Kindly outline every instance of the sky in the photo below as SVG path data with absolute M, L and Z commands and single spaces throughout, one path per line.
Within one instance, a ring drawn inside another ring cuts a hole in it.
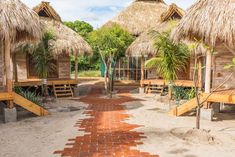
M 51 2 L 51 4 L 54 8 L 59 14 L 62 18 L 63 21 L 71 21 L 80 20 L 88 22 L 96 28 L 101 26 L 109 20 L 111 19 L 118 14 L 121 10 L 129 5 L 130 5 L 133 0 L 43 0 L 46 1 Z M 168 4 L 174 3 L 176 4 L 180 7 L 184 9 L 186 9 L 191 5 L 197 1 L 195 0 L 166 0 L 164 1 Z M 31 8 L 35 6 L 41 2 L 41 0 L 22 0 L 27 6 Z

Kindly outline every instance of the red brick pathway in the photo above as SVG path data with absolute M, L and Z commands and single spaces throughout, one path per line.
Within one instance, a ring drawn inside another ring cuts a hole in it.
M 157 155 L 151 155 L 146 152 L 141 152 L 131 148 L 144 143 L 138 142 L 141 138 L 146 138 L 143 133 L 134 131 L 131 130 L 141 126 L 137 125 L 130 124 L 123 122 L 126 118 L 129 118 L 129 114 L 125 114 L 125 108 L 120 104 L 127 102 L 133 101 L 135 100 L 127 95 L 129 94 L 120 94 L 123 95 L 119 98 L 110 100 L 106 99 L 99 98 L 100 88 L 93 88 L 92 92 L 88 96 L 81 99 L 81 101 L 90 104 L 87 111 L 84 113 L 92 117 L 77 122 L 75 126 L 79 128 L 80 131 L 85 131 L 86 135 L 77 137 L 73 139 L 69 139 L 69 143 L 66 144 L 68 147 L 61 151 L 55 151 L 54 154 L 60 154 L 64 157 L 160 157 Z

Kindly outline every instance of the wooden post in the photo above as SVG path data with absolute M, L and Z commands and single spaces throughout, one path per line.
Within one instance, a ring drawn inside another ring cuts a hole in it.
M 78 80 L 78 56 L 76 54 L 75 59 L 75 80 Z
M 119 67 L 118 71 L 119 75 L 119 80 L 121 80 L 121 59 L 119 59 L 119 63 L 118 67 Z
M 128 56 L 128 62 L 127 69 L 128 67 L 127 72 L 127 79 L 130 80 L 130 58 Z
M 202 88 L 202 60 L 203 59 L 199 58 L 199 62 L 198 73 L 198 79 L 199 89 L 201 92 Z
M 4 52 L 5 60 L 5 65 L 6 81 L 6 90 L 5 88 L 6 92 L 7 92 L 11 93 L 13 90 L 12 80 L 13 80 L 12 78 L 13 74 L 12 67 L 11 52 L 11 45 L 9 37 L 5 37 L 4 44 L 5 54 Z M 11 108 L 15 107 L 14 106 L 13 102 L 11 101 L 8 102 L 8 107 Z
M 206 67 L 205 82 L 205 93 L 210 93 L 211 89 L 211 76 L 212 62 L 212 53 L 208 51 L 207 50 L 206 59 Z
M 136 57 L 136 81 L 138 81 L 138 77 L 139 65 L 138 66 L 139 59 L 140 58 Z
M 142 56 L 141 59 L 141 83 L 140 84 L 142 88 L 143 86 L 143 84 L 145 72 L 145 63 L 144 56 Z
M 14 53 L 13 56 L 13 61 L 14 75 L 15 81 L 17 84 L 18 80 L 18 73 L 17 66 L 16 57 L 16 53 Z

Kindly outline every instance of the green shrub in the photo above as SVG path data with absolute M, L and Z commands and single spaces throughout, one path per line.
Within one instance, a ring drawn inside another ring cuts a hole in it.
M 175 99 L 178 100 L 187 100 L 191 99 L 195 97 L 195 90 L 194 88 L 182 87 L 177 87 L 175 86 L 173 90 L 173 94 Z
M 41 97 L 37 94 L 35 93 L 37 92 L 32 92 L 22 89 L 24 88 L 19 87 L 15 87 L 14 90 L 16 93 L 29 100 L 38 105 L 43 107 L 44 106 L 41 100 Z

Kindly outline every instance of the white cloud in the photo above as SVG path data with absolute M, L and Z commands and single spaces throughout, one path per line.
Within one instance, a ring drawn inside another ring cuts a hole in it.
M 92 24 L 95 27 L 101 26 L 103 24 L 107 21 L 112 18 L 125 7 L 129 5 L 134 0 L 48 0 L 58 13 L 59 13 L 63 20 L 68 21 L 73 21 L 78 19 L 83 20 L 87 22 Z M 194 2 L 197 0 L 165 0 L 166 3 L 170 4 L 174 2 L 175 3 L 180 6 L 184 8 L 186 8 Z M 23 2 L 31 8 L 35 6 L 41 2 L 41 0 L 22 0 Z

